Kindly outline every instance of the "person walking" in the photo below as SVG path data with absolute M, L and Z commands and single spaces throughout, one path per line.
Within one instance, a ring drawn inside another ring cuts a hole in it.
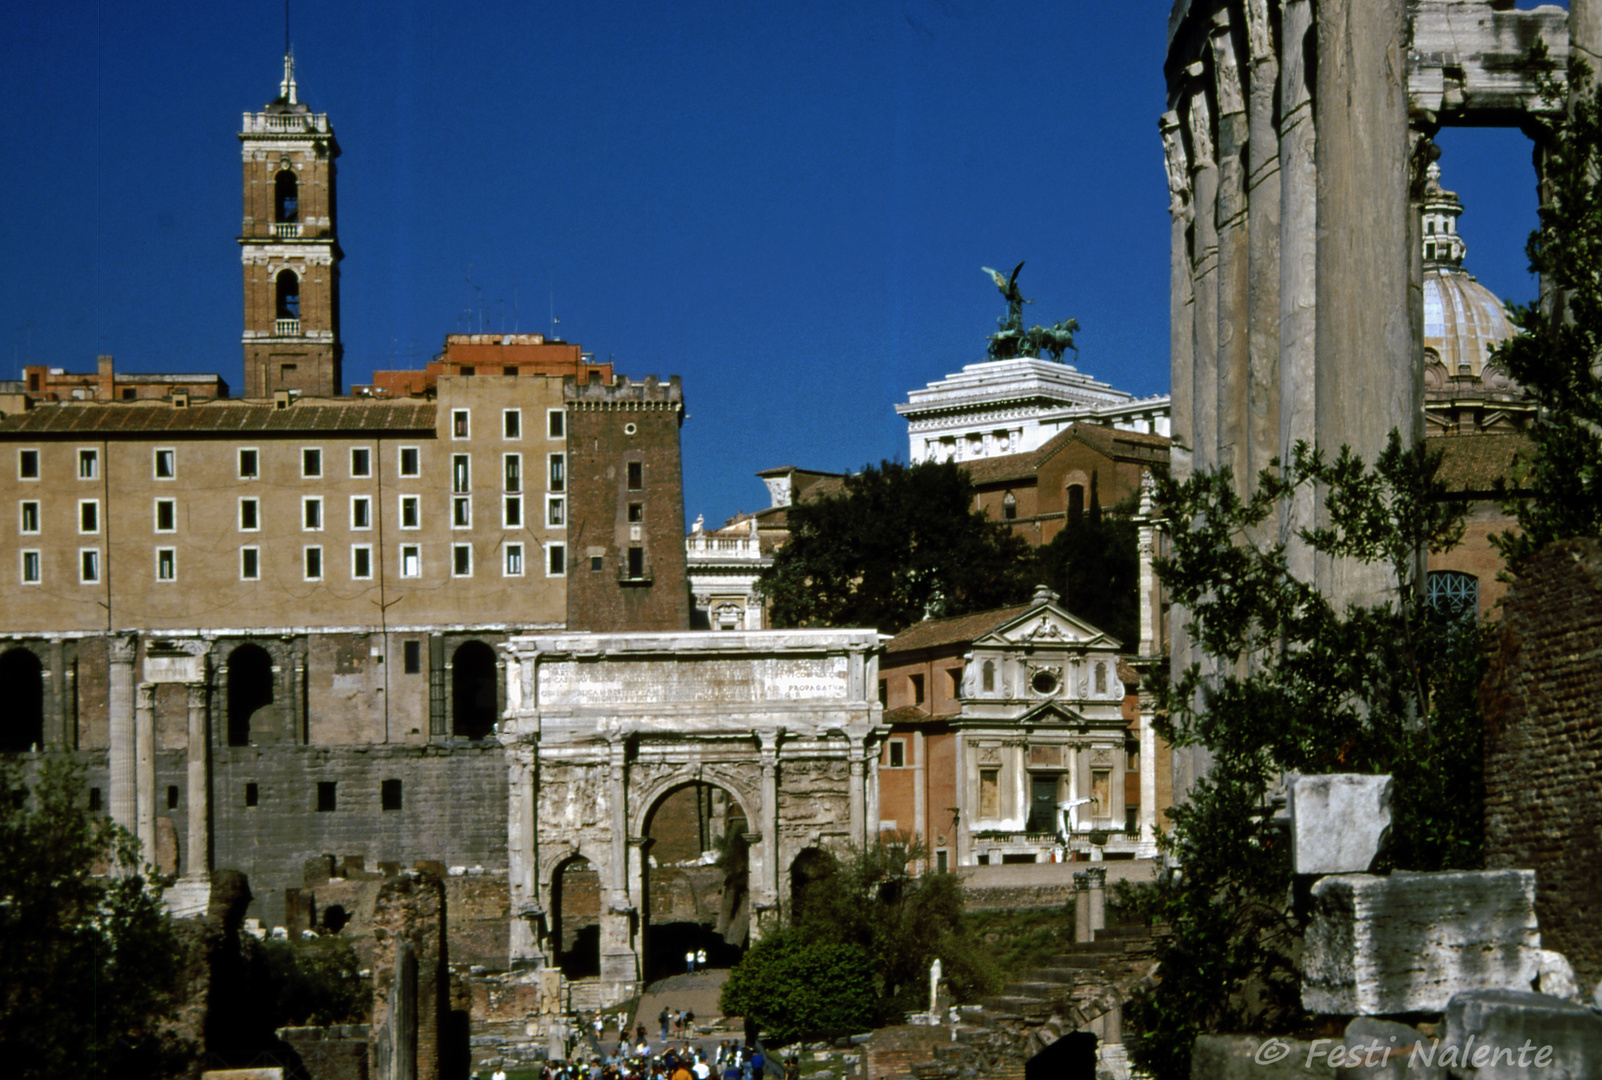
M 670 1013 L 668 1008 L 664 1006 L 659 1016 L 659 1020 L 661 1031 L 661 1039 L 664 1043 L 668 1040 L 669 1036 Z
M 704 971 L 707 963 L 707 954 L 705 949 L 697 949 L 696 958 L 696 966 Z
M 695 971 L 696 959 L 696 954 L 694 950 L 685 953 L 686 971 L 687 974 L 693 974 Z

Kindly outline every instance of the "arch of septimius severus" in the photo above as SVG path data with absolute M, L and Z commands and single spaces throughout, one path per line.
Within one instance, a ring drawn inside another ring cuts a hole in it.
M 1175 473 L 1227 466 L 1242 484 L 1301 439 L 1333 450 L 1347 444 L 1372 461 L 1394 428 L 1415 441 L 1422 433 L 1422 267 L 1419 211 L 1433 135 L 1444 125 L 1524 127 L 1560 104 L 1541 99 L 1531 49 L 1542 42 L 1560 73 L 1573 52 L 1602 70 L 1602 0 L 1573 0 L 1569 11 L 1550 6 L 1521 11 L 1501 0 L 1175 0 L 1168 27 L 1168 110 L 1160 120 L 1172 202 L 1171 355 Z M 1292 547 L 1299 566 L 1336 597 L 1369 597 L 1386 584 L 1368 568 L 1316 562 Z M 1175 791 L 1187 790 L 1206 759 L 1175 751 Z M 1176 670 L 1194 660 L 1177 617 L 1172 636 Z M 1282 534 L 1315 513 L 1310 499 L 1289 509 Z

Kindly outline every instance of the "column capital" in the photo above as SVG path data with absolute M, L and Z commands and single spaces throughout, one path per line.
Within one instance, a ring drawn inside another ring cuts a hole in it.
M 107 639 L 109 658 L 112 663 L 132 664 L 136 658 L 138 641 L 137 634 L 132 632 L 110 634 Z
M 152 682 L 142 682 L 137 684 L 135 688 L 136 696 L 136 707 L 140 709 L 148 709 L 153 707 L 155 693 L 157 684 Z

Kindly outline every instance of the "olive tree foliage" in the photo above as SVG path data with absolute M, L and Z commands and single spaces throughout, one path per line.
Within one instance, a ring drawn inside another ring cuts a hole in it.
M 1529 432 L 1533 447 L 1517 465 L 1513 486 L 1522 493 L 1507 506 L 1520 528 L 1492 539 L 1515 577 L 1531 556 L 1554 539 L 1602 535 L 1602 81 L 1594 91 L 1576 94 L 1567 113 L 1549 121 L 1543 137 L 1544 183 L 1538 226 L 1526 248 L 1532 271 L 1540 274 L 1551 303 L 1510 306 L 1510 319 L 1523 332 L 1496 348 L 1490 360 L 1532 393 L 1541 410 Z M 1590 71 L 1578 61 L 1570 77 L 1577 86 L 1587 82 Z M 1562 90 L 1549 79 L 1549 95 Z
M 770 601 L 776 627 L 871 626 L 892 634 L 928 616 L 958 615 L 1019 602 L 1029 595 L 1031 562 L 1027 545 L 1004 525 L 989 521 L 975 509 L 975 491 L 968 474 L 955 463 L 924 462 L 912 466 L 886 460 L 845 479 L 842 492 L 791 505 L 789 509 L 789 539 L 761 575 L 757 587 Z
M 172 1009 L 182 956 L 156 889 L 152 889 L 134 837 L 102 815 L 88 811 L 82 772 L 65 759 L 49 758 L 31 778 L 13 764 L 0 762 L 0 1040 L 6 1076 L 18 1079 L 150 1075 L 170 1066 L 174 1050 L 156 1030 Z
M 1198 1035 L 1218 1031 L 1287 1032 L 1301 1020 L 1298 962 L 1302 917 L 1287 901 L 1292 880 L 1287 835 L 1270 808 L 1285 773 L 1392 773 L 1396 779 L 1392 846 L 1379 867 L 1426 870 L 1475 867 L 1481 863 L 1482 785 L 1477 687 L 1484 667 L 1476 612 L 1436 612 L 1425 603 L 1423 553 L 1449 550 L 1462 535 L 1463 506 L 1447 500 L 1435 474 L 1440 459 L 1421 448 L 1404 449 L 1396 434 L 1371 468 L 1345 448 L 1333 461 L 1304 445 L 1257 477 L 1251 496 L 1242 497 L 1226 471 L 1199 473 L 1182 483 L 1160 478 L 1157 493 L 1172 534 L 1171 554 L 1156 567 L 1175 603 L 1185 608 L 1186 631 L 1210 662 L 1182 669 L 1160 694 L 1158 730 L 1175 748 L 1206 747 L 1212 767 L 1174 811 L 1168 851 L 1180 868 L 1156 886 L 1130 891 L 1123 900 L 1169 928 L 1157 947 L 1163 978 L 1132 1007 L 1135 1059 L 1159 1078 L 1187 1077 L 1190 1047 Z M 1297 537 L 1320 558 L 1383 566 L 1395 589 L 1377 602 L 1342 607 L 1289 569 L 1286 544 L 1275 540 L 1283 507 L 1310 485 L 1323 510 L 1320 527 L 1301 530 Z

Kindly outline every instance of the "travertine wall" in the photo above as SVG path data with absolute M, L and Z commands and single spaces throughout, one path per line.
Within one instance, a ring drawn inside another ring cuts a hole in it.
M 1583 988 L 1593 987 L 1602 976 L 1602 927 L 1597 918 L 1597 898 L 1602 895 L 1602 809 L 1598 777 L 1602 775 L 1602 607 L 1602 541 L 1591 539 L 1559 542 L 1538 555 L 1505 597 L 1490 668 L 1481 692 L 1486 725 L 1486 855 L 1488 868 L 1528 867 L 1536 870 L 1536 908 L 1544 947 L 1562 952 L 1573 965 Z

